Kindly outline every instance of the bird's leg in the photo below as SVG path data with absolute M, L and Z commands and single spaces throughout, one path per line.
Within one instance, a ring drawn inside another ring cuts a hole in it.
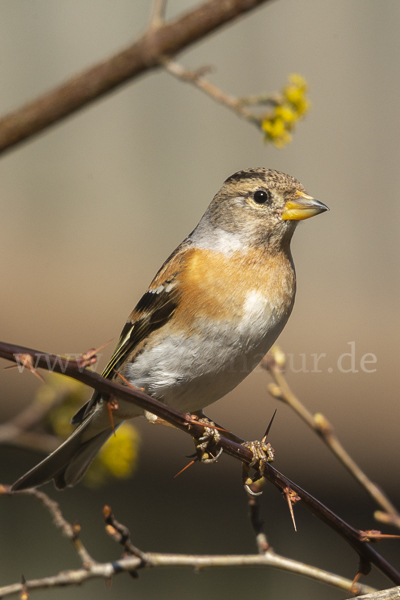
M 191 414 L 192 418 L 204 426 L 203 435 L 199 438 L 193 438 L 195 445 L 197 459 L 201 462 L 207 464 L 216 463 L 224 450 L 219 445 L 222 430 L 224 437 L 247 448 L 252 452 L 253 458 L 249 465 L 242 463 L 242 477 L 245 488 L 251 495 L 259 495 L 263 492 L 254 493 L 249 486 L 255 481 L 262 478 L 266 464 L 274 461 L 274 451 L 271 445 L 266 440 L 268 429 L 266 434 L 261 441 L 245 441 L 241 438 L 210 419 L 201 410 Z M 174 426 L 153 414 L 145 411 L 145 416 L 150 423 L 155 424 L 159 424 L 174 427 Z M 252 466 L 255 470 L 256 474 L 252 479 L 249 475 L 249 471 Z
M 265 433 L 261 441 L 247 442 L 242 443 L 242 445 L 248 448 L 252 452 L 253 458 L 249 465 L 243 463 L 242 468 L 242 476 L 244 485 L 246 490 L 250 495 L 257 496 L 262 494 L 262 492 L 254 492 L 250 485 L 263 477 L 266 464 L 274 461 L 274 451 L 271 445 L 267 440 L 269 433 L 277 411 L 275 410 L 269 423 Z M 252 466 L 256 469 L 256 477 L 250 478 L 248 475 L 249 470 Z
M 274 451 L 267 438 L 275 413 L 272 418 L 265 434 L 261 441 L 257 440 L 248 442 L 237 436 L 206 417 L 203 411 L 199 411 L 192 416 L 197 417 L 200 423 L 206 424 L 204 434 L 200 439 L 195 439 L 196 451 L 199 460 L 206 463 L 215 462 L 220 456 L 222 452 L 221 447 L 218 451 L 215 457 L 209 458 L 210 443 L 217 447 L 221 436 L 219 432 L 222 430 L 222 435 L 228 439 L 234 442 L 242 445 L 252 452 L 253 458 L 250 464 L 242 463 L 242 475 L 243 483 L 247 492 L 252 495 L 261 495 L 263 492 L 253 492 L 249 485 L 263 477 L 266 464 L 274 461 Z M 249 471 L 252 466 L 257 471 L 253 479 L 249 475 Z
M 223 429 L 225 435 L 225 430 L 211 420 L 200 410 L 195 413 L 192 413 L 191 417 L 204 426 L 203 435 L 199 438 L 193 438 L 195 444 L 197 457 L 199 461 L 208 464 L 217 462 L 223 451 L 219 444 L 221 437 L 219 429 Z
M 250 487 L 251 484 L 263 477 L 266 464 L 274 461 L 274 451 L 270 443 L 266 442 L 266 435 L 261 441 L 244 442 L 241 444 L 252 452 L 253 458 L 250 464 L 242 463 L 242 478 L 245 489 L 250 495 L 257 496 L 262 494 L 262 492 L 254 492 Z M 252 479 L 249 475 L 249 471 L 252 466 L 256 470 L 256 474 Z

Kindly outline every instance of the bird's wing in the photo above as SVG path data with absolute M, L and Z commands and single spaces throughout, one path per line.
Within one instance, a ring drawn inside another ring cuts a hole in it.
M 164 325 L 173 316 L 179 301 L 179 294 L 177 280 L 183 265 L 183 258 L 185 251 L 189 249 L 190 243 L 185 240 L 166 261 L 156 275 L 145 294 L 141 298 L 129 317 L 123 329 L 113 354 L 103 372 L 101 376 L 111 379 L 115 377 L 115 373 L 139 344 L 154 331 Z M 89 414 L 101 398 L 101 394 L 95 391 L 92 397 L 73 417 L 70 423 L 79 424 Z

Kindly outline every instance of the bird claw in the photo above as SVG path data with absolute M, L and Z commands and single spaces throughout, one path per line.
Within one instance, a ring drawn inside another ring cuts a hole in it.
M 271 445 L 264 440 L 259 441 L 245 442 L 242 445 L 247 448 L 252 452 L 253 458 L 249 465 L 243 463 L 242 471 L 243 483 L 246 490 L 251 496 L 258 496 L 262 494 L 262 491 L 256 492 L 251 489 L 250 485 L 263 477 L 265 469 L 267 463 L 273 462 L 274 458 L 274 451 Z M 253 479 L 248 476 L 248 472 L 251 467 L 254 467 L 256 471 L 256 475 Z
M 242 445 L 247 448 L 253 453 L 253 458 L 248 467 L 254 467 L 258 463 L 257 471 L 259 471 L 260 475 L 263 476 L 266 464 L 274 461 L 274 451 L 270 443 L 263 441 L 244 442 Z
M 216 455 L 211 457 L 212 458 L 207 458 L 208 455 L 212 453 L 205 453 L 201 456 L 200 461 L 205 464 L 209 464 L 216 463 L 222 454 L 223 453 L 223 449 L 221 446 L 218 451 Z
M 248 494 L 254 497 L 257 497 L 262 495 L 263 493 L 262 491 L 256 492 L 251 489 L 250 485 L 245 483 L 244 486 L 245 489 Z
M 214 423 L 206 417 L 198 419 L 199 423 L 204 425 L 204 431 L 201 437 L 194 440 L 196 448 L 196 453 L 199 461 L 206 464 L 211 464 L 217 462 L 224 450 L 219 445 L 221 438 L 220 434 Z M 212 449 L 217 452 L 214 454 L 212 453 Z

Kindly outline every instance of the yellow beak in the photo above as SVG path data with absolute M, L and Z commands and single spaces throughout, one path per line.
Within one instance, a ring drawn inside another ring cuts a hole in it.
M 285 205 L 283 210 L 282 217 L 283 220 L 303 220 L 309 218 L 326 211 L 330 209 L 326 205 L 306 194 L 298 192 L 298 197 L 294 200 L 288 200 Z

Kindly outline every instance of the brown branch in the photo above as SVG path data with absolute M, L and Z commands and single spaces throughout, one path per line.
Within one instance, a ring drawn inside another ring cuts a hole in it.
M 84 368 L 85 363 L 82 359 L 76 360 L 70 360 L 54 355 L 36 351 L 25 347 L 0 342 L 0 357 L 18 364 L 20 356 L 30 355 L 34 369 L 42 368 L 69 376 L 89 386 L 106 395 L 118 397 L 134 404 L 153 414 L 174 426 L 198 439 L 204 434 L 204 426 L 198 421 L 192 419 L 190 415 L 180 413 L 137 389 L 133 389 L 120 385 Z M 327 525 L 339 534 L 358 554 L 361 562 L 365 565 L 373 564 L 395 583 L 400 585 L 400 573 L 370 546 L 364 532 L 359 531 L 349 525 L 325 506 L 266 462 L 264 466 L 264 477 L 286 495 L 288 488 L 301 499 L 303 505 Z M 221 433 L 219 445 L 225 453 L 247 465 L 251 465 L 253 460 L 253 454 L 248 448 L 235 441 L 241 439 L 236 436 L 230 439 Z
M 260 365 L 269 372 L 274 379 L 274 383 L 269 386 L 268 391 L 273 397 L 282 401 L 289 405 L 302 419 L 323 441 L 341 463 L 368 494 L 385 512 L 377 511 L 374 516 L 381 522 L 395 525 L 400 528 L 400 514 L 381 489 L 373 482 L 366 475 L 349 455 L 336 436 L 332 425 L 325 416 L 320 413 L 313 415 L 295 395 L 290 388 L 283 373 L 285 362 L 284 354 L 278 349 L 273 353 L 268 353 Z
M 231 21 L 269 0 L 210 0 L 197 8 L 170 22 L 163 24 L 161 17 L 163 3 L 159 4 L 149 28 L 140 38 L 126 49 L 81 73 L 26 106 L 6 115 L 0 122 L 0 153 L 29 138 L 114 90 L 126 82 L 160 66 L 162 58 L 173 56 Z

